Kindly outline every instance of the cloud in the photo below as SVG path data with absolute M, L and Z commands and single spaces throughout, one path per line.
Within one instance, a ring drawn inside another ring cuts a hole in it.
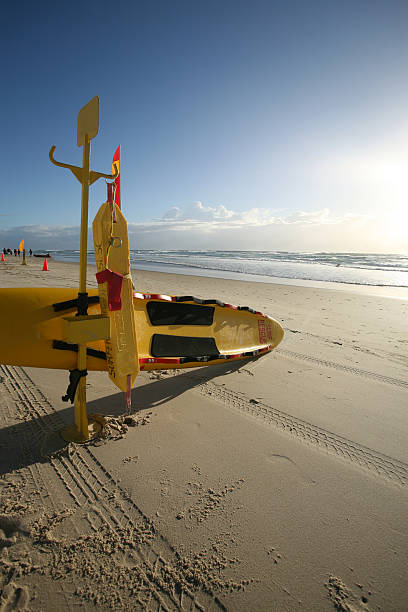
M 334 215 L 328 207 L 319 210 L 287 212 L 277 209 L 255 208 L 244 211 L 235 211 L 223 205 L 207 206 L 198 201 L 188 206 L 172 206 L 161 218 L 141 223 L 128 222 L 130 247 L 138 249 L 220 249 L 238 250 L 347 251 L 405 252 L 408 248 L 403 235 L 398 243 L 384 232 L 384 220 L 375 216 L 354 214 Z M 35 225 L 0 229 L 0 248 L 6 247 L 15 248 L 23 237 L 27 248 L 53 250 L 79 249 L 79 226 L 57 226 Z M 89 228 L 88 239 L 89 249 L 93 248 L 92 232 Z
M 74 249 L 79 248 L 79 226 L 59 226 L 37 225 L 25 225 L 16 227 L 4 228 L 0 228 L 0 248 L 16 248 L 21 240 L 24 239 L 24 243 L 27 249 L 31 248 L 34 250 L 38 249 L 55 250 Z
M 175 206 L 168 210 L 163 217 L 164 220 L 175 220 L 179 217 L 181 213 L 181 209 L 179 207 Z
M 364 215 L 353 215 L 333 216 L 329 208 L 309 212 L 303 211 L 298 211 L 285 215 L 278 215 L 276 210 L 261 208 L 254 208 L 241 212 L 237 212 L 228 209 L 222 205 L 215 207 L 205 206 L 199 201 L 183 209 L 178 206 L 174 206 L 167 211 L 160 220 L 157 220 L 157 225 L 164 221 L 169 223 L 169 227 L 180 229 L 184 226 L 189 227 L 196 227 L 199 222 L 203 228 L 206 224 L 210 224 L 214 227 L 230 228 L 245 227 L 256 227 L 279 224 L 288 225 L 310 224 L 319 225 L 330 225 L 342 223 L 346 218 L 357 217 L 364 217 Z
M 403 252 L 408 250 L 408 244 L 395 240 L 391 234 L 385 231 L 385 219 L 374 215 L 357 214 L 349 212 L 342 215 L 333 213 L 328 207 L 312 211 L 298 210 L 294 212 L 286 212 L 281 209 L 254 208 L 241 212 L 232 210 L 225 206 L 205 206 L 200 201 L 186 207 L 173 206 L 161 218 L 148 223 L 129 223 L 129 232 L 130 242 L 133 248 L 194 249 L 266 250 L 321 251 L 360 251 L 383 252 Z
M 178 206 L 174 206 L 167 211 L 163 217 L 163 220 L 192 221 L 211 222 L 227 220 L 232 218 L 235 213 L 222 205 L 215 207 L 205 206 L 199 201 L 197 201 L 186 207 L 182 208 Z

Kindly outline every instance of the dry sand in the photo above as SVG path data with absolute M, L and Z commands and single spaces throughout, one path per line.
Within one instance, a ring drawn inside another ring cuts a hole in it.
M 62 426 L 73 421 L 73 408 L 60 400 L 69 379 L 65 371 L 0 366 L 1 472 L 2 480 L 0 518 L 2 596 L 0 610 L 180 610 L 283 611 L 287 610 L 406 611 L 408 607 L 408 301 L 354 292 L 132 271 L 137 290 L 217 298 L 264 311 L 281 321 L 286 333 L 282 344 L 271 354 L 260 359 L 223 366 L 139 374 L 133 393 L 134 420 L 123 423 L 124 399 L 103 372 L 88 375 L 88 412 L 113 415 L 108 439 L 84 445 L 64 445 L 58 433 Z M 31 259 L 26 267 L 13 257 L 0 264 L 0 286 L 77 286 L 78 265 L 50 261 L 50 272 L 41 272 L 42 260 Z M 95 286 L 93 266 L 89 267 L 89 285 Z

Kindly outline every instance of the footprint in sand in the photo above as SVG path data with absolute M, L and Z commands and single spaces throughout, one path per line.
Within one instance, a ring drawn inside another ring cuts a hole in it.
M 30 597 L 29 592 L 27 588 L 16 584 L 13 582 L 9 582 L 3 589 L 0 602 L 0 612 L 10 612 L 27 610 Z
M 339 577 L 332 575 L 331 574 L 325 586 L 328 592 L 329 599 L 331 600 L 335 608 L 341 612 L 353 612 L 370 611 L 367 606 L 368 600 L 368 596 L 363 593 L 356 593 L 349 589 Z M 359 584 L 355 584 L 359 589 L 363 590 L 363 585 Z M 370 591 L 367 595 L 371 595 Z

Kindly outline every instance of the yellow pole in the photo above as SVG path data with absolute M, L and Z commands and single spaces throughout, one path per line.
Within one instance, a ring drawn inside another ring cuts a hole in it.
M 82 186 L 81 209 L 81 225 L 80 248 L 80 273 L 79 290 L 82 294 L 86 292 L 87 260 L 87 246 L 88 224 L 88 209 L 89 187 L 90 171 L 89 173 L 90 163 L 90 141 L 86 133 L 83 148 L 83 169 Z
M 82 192 L 81 201 L 81 225 L 80 248 L 80 269 L 79 294 L 86 294 L 87 261 L 87 245 L 88 223 L 88 208 L 89 188 L 90 174 L 89 170 L 90 164 L 90 141 L 87 133 L 84 140 L 83 151 Z M 78 431 L 81 437 L 86 440 L 89 436 L 86 406 L 86 377 L 81 377 L 79 381 L 75 398 L 75 420 Z M 78 349 L 78 369 L 81 371 L 86 370 L 86 344 L 79 344 Z
M 90 140 L 97 135 L 99 127 L 99 96 L 95 96 L 79 111 L 77 125 L 77 146 L 83 146 L 83 166 L 79 167 L 56 161 L 54 157 L 55 145 L 50 149 L 49 156 L 50 160 L 54 165 L 69 169 L 80 183 L 82 187 L 81 206 L 80 262 L 80 270 L 78 300 L 78 315 L 84 318 L 77 320 L 82 325 L 81 321 L 90 321 L 87 317 L 87 293 L 86 289 L 87 263 L 88 208 L 89 190 L 90 185 L 100 178 L 114 179 L 117 175 L 116 171 L 113 175 L 90 171 Z M 75 424 L 67 426 L 62 432 L 62 437 L 66 440 L 78 442 L 84 441 L 89 438 L 87 413 L 86 408 L 86 377 L 80 375 L 74 400 Z M 81 333 L 74 342 L 78 344 L 78 350 L 77 369 L 81 372 L 86 372 L 87 360 L 86 344 L 91 338 L 95 339 L 92 334 Z M 109 337 L 109 331 L 105 324 L 106 330 L 99 329 L 100 339 L 105 339 Z M 70 375 L 70 384 L 77 382 L 75 376 L 72 380 Z M 67 399 L 71 398 L 67 391 Z
M 26 251 L 27 250 L 23 249 L 23 258 L 22 265 L 27 265 L 26 258 Z

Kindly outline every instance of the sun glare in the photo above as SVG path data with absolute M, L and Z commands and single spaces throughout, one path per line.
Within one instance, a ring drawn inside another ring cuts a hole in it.
M 384 247 L 391 252 L 408 252 L 408 158 L 404 155 L 389 154 L 389 156 L 375 159 L 368 157 L 355 165 L 353 175 L 367 187 L 368 200 L 378 216 L 378 231 L 383 240 Z
M 402 206 L 391 207 L 385 214 L 384 233 L 384 238 L 391 250 L 408 252 L 408 200 L 407 203 L 404 207 Z

